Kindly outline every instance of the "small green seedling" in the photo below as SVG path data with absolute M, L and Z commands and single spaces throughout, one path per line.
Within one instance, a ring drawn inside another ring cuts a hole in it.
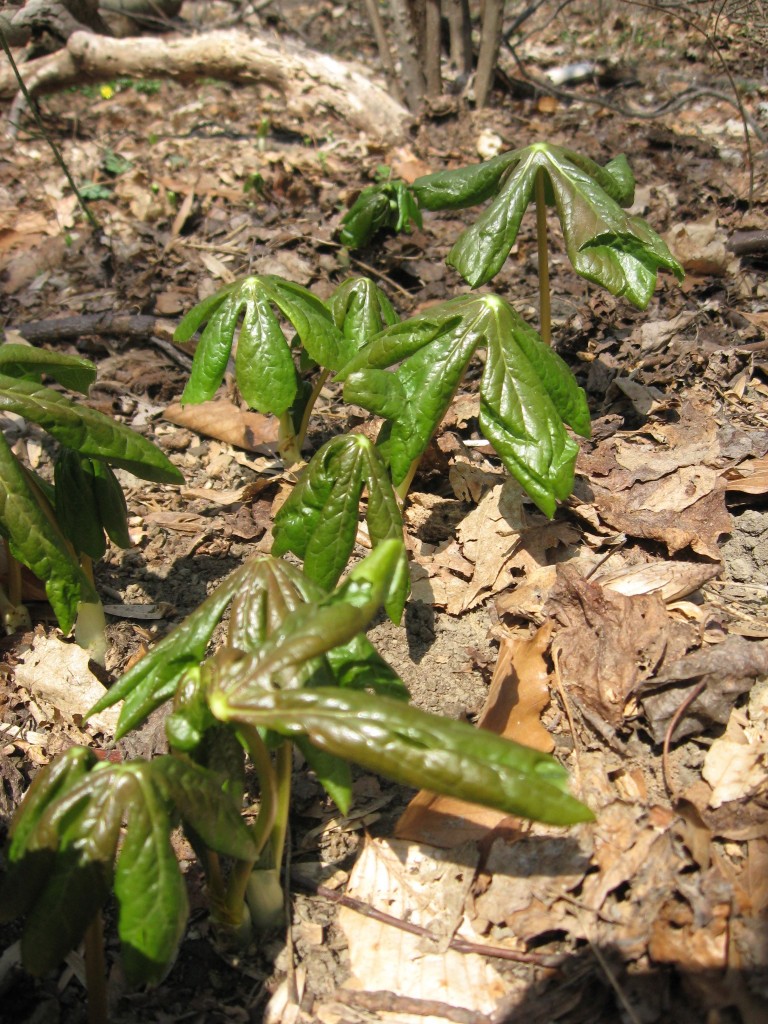
M 188 910 L 184 882 L 169 838 L 180 820 L 206 871 L 212 919 L 224 943 L 243 946 L 253 935 L 283 919 L 283 900 L 279 874 L 289 816 L 292 749 L 296 745 L 330 796 L 346 814 L 352 799 L 351 761 L 406 785 L 446 793 L 514 814 L 561 825 L 591 820 L 591 812 L 568 793 L 565 770 L 551 757 L 457 721 L 447 720 L 410 707 L 404 686 L 362 633 L 390 592 L 403 558 L 401 542 L 388 539 L 353 569 L 342 586 L 329 593 L 285 561 L 260 555 L 239 569 L 184 622 L 123 677 L 92 711 L 123 701 L 118 736 L 140 725 L 157 705 L 173 700 L 166 728 L 172 753 L 149 762 L 100 763 L 88 749 L 74 748 L 38 774 L 14 822 L 7 856 L 8 870 L 0 888 L 0 921 L 25 915 L 22 960 L 36 974 L 54 968 L 90 929 L 112 888 L 118 901 L 118 926 L 126 974 L 133 984 L 160 982 L 171 966 L 184 932 Z M 249 826 L 242 817 L 246 757 L 254 768 L 261 792 L 257 817 Z M 213 656 L 205 658 L 206 645 L 229 606 L 228 641 Z
M 29 568 L 45 585 L 47 596 L 63 632 L 69 632 L 77 618 L 77 640 L 97 656 L 104 653 L 103 614 L 93 581 L 91 563 L 102 556 L 106 547 L 105 532 L 117 545 L 128 546 L 125 500 L 112 467 L 122 468 L 142 478 L 162 483 L 183 483 L 183 477 L 159 449 L 133 430 L 41 383 L 43 373 L 64 386 L 86 394 L 96 375 L 95 365 L 88 360 L 16 344 L 4 344 L 0 346 L 0 411 L 14 413 L 44 428 L 60 445 L 54 468 L 54 487 L 37 477 L 16 458 L 4 436 L 0 435 L 0 529 L 13 561 Z M 22 604 L 18 576 L 11 568 L 7 615 Z

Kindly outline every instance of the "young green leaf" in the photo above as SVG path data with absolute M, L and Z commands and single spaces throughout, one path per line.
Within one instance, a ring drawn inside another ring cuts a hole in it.
M 442 718 L 385 698 L 371 699 L 363 693 L 333 689 L 271 691 L 262 686 L 245 684 L 234 690 L 215 690 L 211 695 L 212 708 L 219 719 L 268 728 L 291 738 L 303 736 L 322 750 L 382 774 L 402 784 L 424 788 L 552 824 L 565 825 L 593 819 L 590 811 L 567 792 L 567 773 L 553 758 L 462 722 Z
M 354 342 L 358 350 L 380 331 L 399 322 L 399 318 L 385 293 L 371 279 L 364 277 L 354 277 L 346 280 L 334 291 L 327 303 L 335 324 L 343 334 Z
M 80 602 L 98 602 L 98 597 L 92 585 L 84 574 L 72 549 L 57 523 L 53 510 L 32 476 L 16 459 L 4 438 L 0 434 L 0 532 L 7 539 L 11 555 L 44 582 L 47 596 L 63 632 L 69 632 L 75 620 Z
M 387 600 L 402 557 L 403 543 L 397 540 L 384 540 L 369 555 L 352 569 L 344 583 L 334 591 L 309 604 L 303 604 L 284 616 L 278 627 L 268 634 L 257 649 L 240 657 L 228 647 L 208 661 L 201 671 L 208 676 L 208 690 L 224 690 L 236 692 L 243 686 L 274 686 L 295 687 L 306 684 L 308 678 L 301 668 L 311 661 L 325 655 L 334 648 L 347 644 L 367 627 L 376 612 Z M 340 670 L 349 664 L 350 652 L 336 661 Z M 372 667 L 375 678 L 379 671 L 375 663 Z
M 160 449 L 128 427 L 95 410 L 64 395 L 26 380 L 18 379 L 0 373 L 0 410 L 13 412 L 39 424 L 59 442 L 87 457 L 103 459 L 142 478 L 156 482 L 174 484 L 183 483 L 182 475 Z
M 405 479 L 413 462 L 420 457 L 444 415 L 476 348 L 486 347 L 487 356 L 480 386 L 481 402 L 480 427 L 493 443 L 503 463 L 547 516 L 554 514 L 556 500 L 565 498 L 571 491 L 577 447 L 564 430 L 564 422 L 586 436 L 591 426 L 585 396 L 562 361 L 502 298 L 492 295 L 464 295 L 432 307 L 426 313 L 381 332 L 340 372 L 346 401 L 359 404 L 390 421 L 378 446 L 389 463 L 395 486 Z M 383 369 L 399 362 L 395 372 Z
M 194 308 L 184 317 L 175 334 L 175 341 L 187 341 L 205 324 L 194 358 L 191 376 L 182 396 L 182 403 L 197 403 L 210 399 L 221 383 L 233 348 L 238 328 L 235 369 L 237 383 L 244 400 L 253 408 L 263 413 L 282 415 L 291 407 L 297 395 L 298 377 L 290 347 L 274 311 L 273 306 L 292 324 L 304 349 L 315 362 L 330 369 L 338 369 L 355 351 L 354 345 L 340 333 L 323 303 L 305 288 L 275 276 L 249 276 L 227 286 Z
M 339 237 L 341 244 L 350 248 L 359 248 L 367 244 L 378 231 L 384 228 L 391 228 L 398 232 L 409 229 L 412 223 L 422 227 L 421 213 L 410 186 L 401 181 L 390 181 L 366 187 L 343 218 Z
M 23 379 L 39 384 L 44 373 L 65 387 L 86 394 L 96 378 L 96 366 L 91 361 L 79 356 L 57 353 L 47 350 L 19 344 L 5 343 L 0 345 L 0 372 L 10 377 Z
M 71 449 L 61 446 L 54 465 L 55 501 L 56 518 L 62 530 L 78 554 L 84 553 L 96 562 L 105 554 L 106 542 L 94 488 L 94 472 L 92 462 Z
M 580 275 L 603 286 L 613 294 L 623 296 L 640 308 L 645 308 L 653 292 L 658 270 L 663 267 L 682 279 L 683 271 L 659 236 L 640 218 L 626 214 L 619 204 L 630 200 L 634 183 L 627 162 L 619 157 L 603 167 L 562 147 L 541 143 L 511 153 L 503 175 L 498 177 L 499 191 L 492 203 L 474 224 L 463 232 L 451 250 L 447 260 L 473 288 L 487 282 L 499 271 L 514 244 L 524 213 L 534 196 L 535 180 L 540 169 L 544 174 L 547 203 L 556 207 L 570 261 Z M 438 202 L 423 181 L 425 201 Z M 445 172 L 443 179 L 460 172 Z
M 304 561 L 304 573 L 327 590 L 335 586 L 348 562 L 354 546 L 358 525 L 358 508 L 364 487 L 368 494 L 366 518 L 373 546 L 389 539 L 402 539 L 402 521 L 399 508 L 387 472 L 371 442 L 362 433 L 331 438 L 313 457 L 293 491 L 276 515 L 273 530 L 273 554 L 278 555 L 291 551 Z M 387 612 L 394 621 L 399 621 L 410 588 L 407 561 L 404 552 L 387 603 Z

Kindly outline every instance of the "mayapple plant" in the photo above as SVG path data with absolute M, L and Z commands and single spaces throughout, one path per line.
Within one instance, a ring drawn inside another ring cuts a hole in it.
M 205 869 L 211 917 L 220 939 L 227 947 L 241 946 L 282 919 L 284 903 L 279 872 L 288 824 L 293 747 L 297 748 L 335 803 L 346 813 L 353 797 L 350 761 L 403 784 L 459 797 L 513 814 L 561 825 L 591 820 L 591 812 L 567 791 L 565 770 L 553 758 L 467 724 L 420 711 L 407 703 L 407 690 L 362 632 L 387 598 L 402 559 L 402 542 L 386 539 L 333 592 L 324 589 L 291 564 L 271 556 L 256 556 L 236 571 L 203 604 L 122 677 L 90 713 L 122 701 L 117 737 L 140 726 L 154 708 L 172 700 L 166 727 L 171 752 L 150 761 L 100 762 L 89 749 L 74 747 L 37 775 L 13 823 L 7 857 L 8 870 L 0 886 L 0 920 L 26 917 L 21 948 L 25 967 L 39 975 L 51 969 L 85 937 L 92 999 L 104 982 L 98 943 L 100 909 L 114 889 L 124 969 L 131 983 L 159 983 L 168 971 L 182 939 L 188 914 L 185 884 L 169 838 L 180 822 Z M 252 825 L 243 820 L 246 757 L 252 765 L 259 783 L 259 809 Z M 227 642 L 207 658 L 208 642 L 229 607 Z
M 480 385 L 480 430 L 494 446 L 501 461 L 541 510 L 550 516 L 572 490 L 577 447 L 565 428 L 588 437 L 591 423 L 585 396 L 563 361 L 552 350 L 547 241 L 547 208 L 556 208 L 570 261 L 577 273 L 642 308 L 650 301 L 659 269 L 668 269 L 680 279 L 684 272 L 659 236 L 641 219 L 624 211 L 633 201 L 635 179 L 623 154 L 603 166 L 564 147 L 538 142 L 477 165 L 423 176 L 410 185 L 391 180 L 366 188 L 343 219 L 339 239 L 350 248 L 367 244 L 380 229 L 404 230 L 422 222 L 422 210 L 458 210 L 491 200 L 488 208 L 458 238 L 446 259 L 473 289 L 490 281 L 506 261 L 529 203 L 535 202 L 539 256 L 540 334 L 535 333 L 505 299 L 492 294 L 462 294 L 400 323 L 381 290 L 364 278 L 343 283 L 325 306 L 306 290 L 275 278 L 248 278 L 227 287 L 188 313 L 176 335 L 186 341 L 206 321 L 183 402 L 210 398 L 222 378 L 238 328 L 236 376 L 243 397 L 252 407 L 281 416 L 282 451 L 297 462 L 313 402 L 331 371 L 344 386 L 344 398 L 385 420 L 375 446 L 356 434 L 330 440 L 314 455 L 296 488 L 275 518 L 273 553 L 291 552 L 305 561 L 305 572 L 328 587 L 339 580 L 355 544 L 360 498 L 368 491 L 367 524 L 373 546 L 402 533 L 397 508 L 405 499 L 423 453 L 446 412 L 476 350 L 487 350 Z M 280 332 L 270 302 L 295 326 L 301 358 L 291 359 L 291 343 Z M 397 620 L 407 596 L 407 575 L 401 566 L 400 587 L 386 609 Z M 324 367 L 312 386 L 302 374 Z M 304 304 L 296 310 L 286 298 L 287 290 Z
M 14 454 L 4 436 L 0 434 L 0 529 L 9 553 L 9 591 L 3 600 L 7 628 L 24 623 L 19 565 L 24 565 L 45 584 L 46 594 L 62 631 L 69 632 L 76 620 L 76 640 L 102 661 L 105 649 L 103 611 L 93 582 L 92 563 L 104 555 L 107 535 L 117 546 L 129 547 L 125 499 L 112 467 L 124 469 L 143 479 L 172 484 L 184 482 L 180 473 L 156 446 L 131 429 L 56 390 L 42 385 L 43 373 L 68 388 L 86 395 L 97 374 L 94 364 L 81 357 L 55 353 L 22 344 L 0 344 L 0 409 L 38 424 L 58 442 L 53 486 L 26 468 Z

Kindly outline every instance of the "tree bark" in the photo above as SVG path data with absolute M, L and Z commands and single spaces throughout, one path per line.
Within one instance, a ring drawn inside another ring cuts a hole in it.
M 497 63 L 503 25 L 504 5 L 504 0 L 485 0 L 482 22 L 480 47 L 475 80 L 475 98 L 477 107 L 484 107 L 487 102 L 493 83 Z
M 151 38 L 119 40 L 86 32 L 73 33 L 64 50 L 21 67 L 30 93 L 50 91 L 82 81 L 110 80 L 122 76 L 145 78 L 165 76 L 184 81 L 210 77 L 243 83 L 266 84 L 283 92 L 286 113 L 307 132 L 318 122 L 318 113 L 329 113 L 380 142 L 395 143 L 402 140 L 410 120 L 409 112 L 384 89 L 346 62 L 301 47 L 282 44 L 275 39 L 229 31 L 215 31 L 188 38 Z M 0 67 L 0 97 L 15 93 L 16 81 Z

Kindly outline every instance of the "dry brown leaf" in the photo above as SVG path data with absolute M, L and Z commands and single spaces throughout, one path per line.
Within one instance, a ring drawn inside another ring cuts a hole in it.
M 761 495 L 768 493 L 768 456 L 757 459 L 751 459 L 730 470 L 725 474 L 726 484 L 726 491 L 746 494 Z
M 277 443 L 278 433 L 278 424 L 275 418 L 251 411 L 241 409 L 232 403 L 225 400 L 215 400 L 194 405 L 183 406 L 179 403 L 173 403 L 164 410 L 164 418 L 177 425 L 182 426 L 249 451 L 261 451 L 265 446 L 272 447 Z
M 716 213 L 697 222 L 680 223 L 673 226 L 663 237 L 685 270 L 691 275 L 722 276 L 738 268 L 739 262 L 728 249 L 728 237 L 725 230 L 718 227 Z
M 396 919 L 429 929 L 434 941 L 342 906 L 338 921 L 347 938 L 351 975 L 346 987 L 390 992 L 487 1014 L 493 1013 L 503 998 L 506 1004 L 518 992 L 521 998 L 526 986 L 524 980 L 500 975 L 490 958 L 457 952 L 446 945 L 455 934 L 470 941 L 483 941 L 473 928 L 465 910 L 478 852 L 469 850 L 457 858 L 455 849 L 447 853 L 398 840 L 368 839 L 349 879 L 347 895 Z M 436 1022 L 436 1017 L 420 1017 L 421 1023 Z
M 16 682 L 30 693 L 51 703 L 68 719 L 84 717 L 88 711 L 106 692 L 106 687 L 90 672 L 88 652 L 74 643 L 67 643 L 56 637 L 36 634 L 29 649 L 15 668 Z M 114 735 L 119 715 L 119 708 L 109 708 L 88 720 L 89 724 L 110 736 Z
M 612 527 L 632 537 L 656 540 L 665 544 L 670 555 L 690 546 L 695 552 L 713 560 L 719 560 L 719 538 L 731 530 L 731 519 L 725 505 L 725 488 L 722 479 L 716 479 L 712 490 L 681 511 L 675 512 L 665 509 L 654 511 L 635 507 L 632 498 L 632 490 L 618 493 L 593 484 L 593 495 L 594 503 L 602 519 Z
M 695 592 L 705 583 L 719 575 L 721 570 L 720 564 L 678 561 L 658 561 L 646 564 L 630 566 L 595 576 L 594 581 L 609 589 L 627 596 L 656 593 L 666 602 L 676 601 Z
M 553 639 L 563 683 L 568 694 L 592 725 L 609 737 L 623 724 L 626 701 L 670 652 L 683 653 L 691 637 L 691 627 L 671 620 L 660 597 L 656 595 L 625 597 L 582 578 L 572 565 L 560 565 L 558 569 L 558 581 L 544 610 L 545 614 L 555 618 L 562 626 Z

